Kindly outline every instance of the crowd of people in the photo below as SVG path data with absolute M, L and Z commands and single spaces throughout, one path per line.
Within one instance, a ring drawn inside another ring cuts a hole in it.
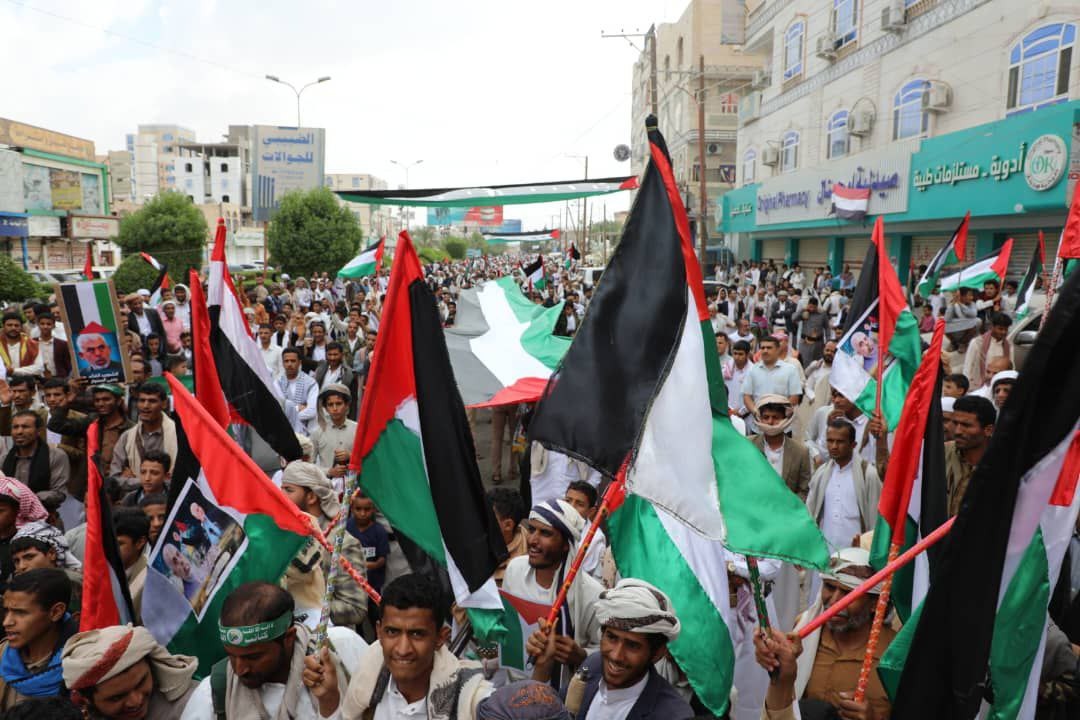
M 330 645 L 314 642 L 331 557 L 307 546 L 279 582 L 248 583 L 229 592 L 218 620 L 225 659 L 209 669 L 158 644 L 139 619 L 149 554 L 156 548 L 179 579 L 197 562 L 183 538 L 164 537 L 178 436 L 164 371 L 184 377 L 192 371 L 191 288 L 179 283 L 152 296 L 146 289 L 120 298 L 127 377 L 98 385 L 73 371 L 71 347 L 56 304 L 32 300 L 3 309 L 0 348 L 0 560 L 5 638 L 0 646 L 0 718 L 372 718 L 386 720 L 425 717 L 620 720 L 662 716 L 671 720 L 710 715 L 666 647 L 682 631 L 678 611 L 664 591 L 638 579 L 620 576 L 601 529 L 567 595 L 565 618 L 552 628 L 542 619 L 524 644 L 531 661 L 523 672 L 501 667 L 489 648 L 451 641 L 466 623 L 437 578 L 408 566 L 401 541 L 369 496 L 343 494 L 360 403 L 378 334 L 388 280 L 386 271 L 357 280 L 321 277 L 235 280 L 266 368 L 278 385 L 304 457 L 267 469 L 287 497 L 342 544 L 344 555 L 382 597 L 377 605 L 352 581 L 332 583 Z M 729 717 L 741 719 L 805 717 L 887 718 L 889 699 L 875 676 L 862 702 L 853 693 L 869 634 L 875 596 L 860 599 L 801 644 L 788 632 L 838 601 L 870 575 L 869 547 L 892 439 L 880 417 L 868 416 L 829 382 L 858 275 L 849 265 L 834 277 L 828 269 L 751 262 L 716 268 L 705 290 L 732 418 L 811 513 L 834 553 L 829 569 L 819 574 L 773 560 L 759 561 L 772 630 L 761 632 L 746 558 L 724 550 L 737 661 Z M 529 406 L 494 408 L 489 436 L 491 465 L 487 498 L 509 554 L 494 578 L 509 595 L 550 606 L 599 504 L 600 475 L 580 462 L 526 442 Z M 1019 371 L 1009 333 L 1017 303 L 1015 283 L 988 283 L 980 290 L 912 299 L 923 333 L 943 316 L 948 337 L 943 405 L 949 513 L 955 514 Z M 114 533 L 137 615 L 135 623 L 79 633 L 87 468 L 97 461 L 113 504 Z M 519 268 L 526 257 L 506 256 L 429 264 L 424 271 L 445 327 L 455 326 L 459 293 L 501 276 L 513 275 L 532 302 L 564 305 L 555 333 L 572 337 L 587 312 L 595 287 L 562 260 L 548 259 L 545 287 L 532 287 Z M 1049 636 L 1044 676 L 1048 698 L 1080 692 L 1080 534 L 1074 535 Z M 100 439 L 99 457 L 87 458 L 87 432 L 94 426 Z M 74 355 L 91 363 L 95 348 L 80 342 Z M 342 502 L 349 505 L 348 522 L 334 528 Z M 887 626 L 881 651 L 895 634 Z

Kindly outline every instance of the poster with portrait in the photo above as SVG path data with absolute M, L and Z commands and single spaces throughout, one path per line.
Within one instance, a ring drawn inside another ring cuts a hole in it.
M 121 314 L 112 280 L 95 280 L 58 284 L 56 294 L 68 338 L 74 377 L 86 377 L 90 384 L 115 383 L 127 383 L 131 373 L 130 360 L 125 341 L 126 325 Z
M 167 519 L 149 560 L 150 566 L 170 583 L 177 592 L 182 595 L 200 621 L 215 595 L 247 547 L 247 538 L 240 520 L 208 498 L 198 483 L 189 478 L 180 493 Z

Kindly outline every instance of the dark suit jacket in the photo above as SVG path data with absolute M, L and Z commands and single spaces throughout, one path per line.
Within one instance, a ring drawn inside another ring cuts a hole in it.
M 627 715 L 625 720 L 689 720 L 695 717 L 694 709 L 650 666 L 646 685 L 642 693 Z M 588 677 L 580 709 L 577 718 L 585 718 L 591 705 L 597 694 L 602 676 L 602 657 L 600 651 L 588 656 L 583 665 L 588 671 Z M 562 697 L 565 698 L 565 688 Z
M 163 361 L 165 353 L 165 334 L 163 326 L 159 316 L 156 310 L 150 307 L 144 306 L 143 310 L 148 319 L 152 332 L 161 338 L 161 351 L 158 359 Z M 142 335 L 136 317 L 134 313 L 129 313 L 128 318 L 128 329 L 142 338 L 144 353 L 146 350 L 146 337 Z
M 807 447 L 801 442 L 785 436 L 784 441 L 784 452 L 781 476 L 791 491 L 797 494 L 804 502 L 807 496 L 812 472 L 812 466 Z M 752 437 L 752 442 L 764 455 L 764 436 L 759 434 Z
M 70 350 L 69 342 L 53 337 L 53 360 L 56 370 L 54 377 L 66 379 L 70 376 L 72 372 Z

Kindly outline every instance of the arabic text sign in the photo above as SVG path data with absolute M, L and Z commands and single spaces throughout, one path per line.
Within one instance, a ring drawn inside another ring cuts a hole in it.
M 958 159 L 951 162 L 941 162 L 934 165 L 916 169 L 912 178 L 913 185 L 920 193 L 939 186 L 955 187 L 958 183 L 975 181 L 1004 182 L 1015 176 L 1023 176 L 1030 189 L 1040 192 L 1051 189 L 1058 183 L 1064 174 L 1067 160 L 1067 152 L 1065 142 L 1055 134 L 1043 134 L 1030 144 L 1022 142 L 1011 152 L 996 153 L 981 162 L 970 162 L 966 159 Z
M 74 238 L 89 238 L 104 239 L 116 237 L 119 231 L 119 219 L 115 217 L 74 216 L 74 215 L 69 218 L 69 237 Z
M 90 161 L 95 161 L 94 143 L 91 141 L 47 130 L 0 117 L 0 144 L 22 147 Z
M 252 164 L 256 187 L 254 194 L 254 219 L 259 222 L 268 220 L 284 194 L 294 190 L 309 190 L 322 186 L 324 179 L 325 151 L 325 130 L 321 128 L 308 128 L 255 126 L 252 143 Z

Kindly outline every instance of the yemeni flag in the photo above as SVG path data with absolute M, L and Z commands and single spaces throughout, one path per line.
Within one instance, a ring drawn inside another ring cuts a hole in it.
M 543 256 L 541 255 L 532 263 L 523 267 L 522 269 L 530 289 L 540 290 L 546 287 L 546 278 L 544 268 Z
M 254 581 L 278 582 L 292 559 L 311 537 L 310 517 L 300 511 L 171 374 L 166 374 L 172 389 L 175 409 L 185 442 L 181 442 L 172 479 L 170 511 L 162 532 L 149 558 L 142 605 L 143 622 L 158 641 L 172 652 L 196 656 L 199 660 L 199 676 L 205 676 L 214 663 L 225 656 L 217 627 L 222 604 L 231 591 L 243 583 Z
M 351 278 L 357 278 L 374 275 L 382 265 L 385 241 L 385 237 L 381 237 L 378 241 L 365 249 L 338 271 L 338 277 Z
M 999 414 L 993 436 L 971 480 L 945 552 L 923 604 L 893 708 L 892 718 L 972 718 L 986 699 L 989 704 L 987 718 L 1034 718 L 1049 600 L 1080 509 L 1077 481 L 1080 476 L 1080 373 L 1076 372 L 1075 339 L 1080 331 L 1080 277 L 1072 277 L 1063 287 L 1057 304 L 1040 331 L 1013 392 Z
M 86 532 L 86 541 L 83 562 L 83 596 L 79 627 L 81 632 L 134 622 L 135 615 L 123 564 L 118 548 L 111 511 L 111 502 L 106 492 L 98 464 L 100 460 L 99 423 L 93 422 L 87 430 L 87 453 Z
M 832 192 L 832 204 L 830 213 L 836 215 L 838 219 L 847 219 L 857 221 L 862 221 L 866 217 L 871 192 L 871 188 L 848 188 L 838 183 L 833 185 Z
M 894 437 L 894 450 L 889 463 L 878 507 L 878 520 L 873 536 L 870 564 L 879 570 L 887 563 L 891 542 L 897 538 L 902 553 L 948 520 L 944 454 L 943 419 L 940 399 L 943 374 L 941 370 L 941 350 L 945 322 L 938 320 L 931 343 L 912 381 Z M 894 574 L 891 597 L 902 621 L 906 622 L 928 589 L 931 565 L 938 563 L 940 547 L 936 546 Z
M 225 254 L 226 230 L 223 219 L 219 219 L 211 260 L 207 302 L 210 325 L 210 346 L 225 399 L 241 420 L 249 425 L 280 455 L 289 461 L 301 458 L 302 451 L 283 408 L 283 394 L 266 366 L 243 312 L 243 306 L 227 270 Z M 213 414 L 220 419 L 219 412 Z
M 560 229 L 545 230 L 533 231 L 500 233 L 498 232 L 480 232 L 487 243 L 536 242 L 555 241 L 560 240 L 561 234 Z
M 93 279 L 93 241 L 86 242 L 86 254 L 82 276 L 83 280 L 89 281 Z
M 889 261 L 885 241 L 883 220 L 879 216 L 875 223 L 873 235 L 849 309 L 847 322 L 836 354 L 830 379 L 831 384 L 868 416 L 874 414 L 877 403 L 877 376 L 880 350 L 887 348 L 888 356 L 884 365 L 884 380 L 881 393 L 882 412 L 890 429 L 896 428 L 910 383 L 919 365 L 921 356 L 921 342 L 917 321 L 908 306 L 896 272 Z
M 150 290 L 151 294 L 150 305 L 156 306 L 161 302 L 161 291 L 170 287 L 170 282 L 167 271 L 167 265 L 158 261 L 156 258 L 145 252 L 141 252 L 139 256 L 159 272 Z
M 530 439 L 584 461 L 611 479 L 625 469 L 629 495 L 608 520 L 607 536 L 621 575 L 642 578 L 669 594 L 683 624 L 683 633 L 668 647 L 700 698 L 713 713 L 721 716 L 727 706 L 735 661 L 728 625 L 730 610 L 722 543 L 735 552 L 784 558 L 805 566 L 823 567 L 829 555 L 822 536 L 799 498 L 790 492 L 762 454 L 730 422 L 726 395 L 688 221 L 655 118 L 646 120 L 652 155 L 621 239 L 576 336 L 537 407 L 530 428 Z
M 209 313 L 201 282 L 196 270 L 190 269 L 189 294 L 193 355 L 193 371 L 194 389 L 195 396 L 220 427 L 227 428 L 231 418 L 231 413 L 224 395 L 211 344 L 211 327 Z
M 957 265 L 962 262 L 966 254 L 966 246 L 970 220 L 970 210 L 959 225 L 948 242 L 935 254 L 919 281 L 917 287 L 917 293 L 924 298 L 929 298 L 937 282 L 944 267 Z
M 559 202 L 635 189 L 638 185 L 636 175 L 606 178 L 507 185 L 495 185 L 453 188 L 352 191 L 335 191 L 343 201 L 365 204 L 401 206 L 436 207 L 486 207 L 506 205 Z
M 1015 311 L 1017 320 L 1023 319 L 1029 314 L 1031 307 L 1031 302 L 1039 280 L 1042 274 L 1044 266 L 1045 248 L 1043 233 L 1039 231 L 1039 244 L 1034 251 L 1024 276 L 1020 284 L 1017 296 L 1019 301 Z
M 506 633 L 501 623 L 504 608 L 492 576 L 507 551 L 484 491 L 466 411 L 456 386 L 436 304 L 408 233 L 402 232 L 396 247 L 378 340 L 364 391 L 351 462 L 361 484 L 393 526 L 448 571 L 457 604 L 468 611 L 476 636 L 483 642 Z
M 462 291 L 458 299 L 456 320 L 453 327 L 444 328 L 445 338 L 459 392 L 467 406 L 492 406 L 534 402 L 540 397 L 548 379 L 570 346 L 570 339 L 552 334 L 562 312 L 563 302 L 547 309 L 530 301 L 512 277 L 505 276 Z
M 1009 237 L 1001 247 L 957 272 L 943 278 L 941 282 L 941 291 L 946 292 L 956 291 L 962 288 L 972 288 L 981 290 L 985 281 L 996 280 L 999 284 L 1003 282 L 1008 269 L 1013 243 L 1013 239 Z

